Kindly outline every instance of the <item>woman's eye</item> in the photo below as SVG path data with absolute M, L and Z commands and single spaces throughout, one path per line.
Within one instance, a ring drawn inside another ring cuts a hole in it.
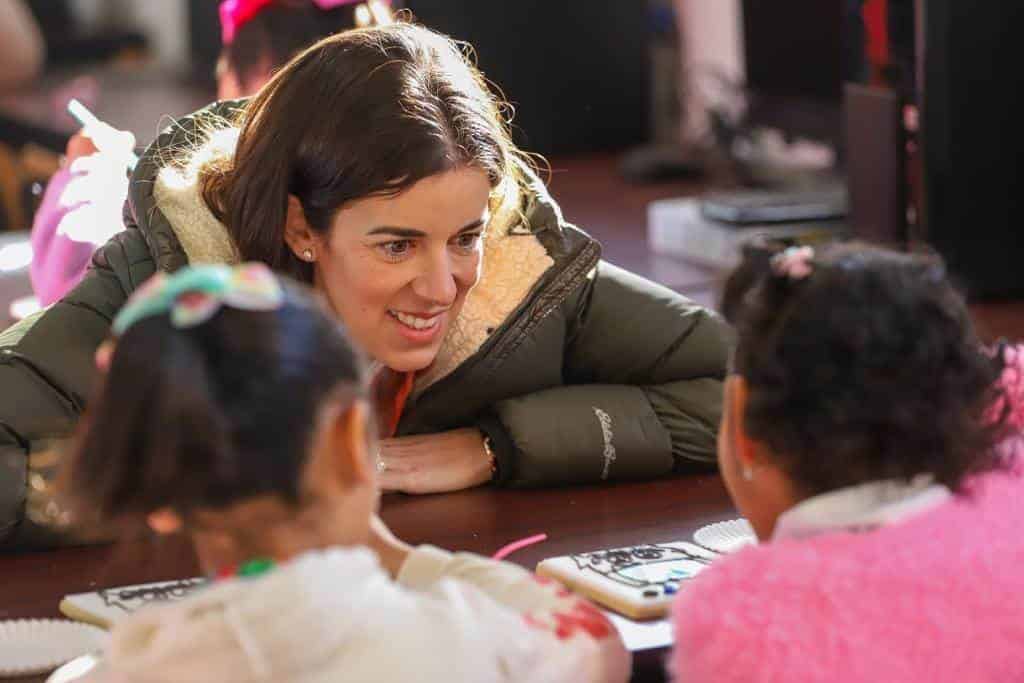
M 412 242 L 409 240 L 397 240 L 377 245 L 386 257 L 393 259 L 398 259 L 408 254 L 412 248 Z
M 456 241 L 456 246 L 463 251 L 471 251 L 475 249 L 481 237 L 481 233 L 468 233 L 457 236 Z

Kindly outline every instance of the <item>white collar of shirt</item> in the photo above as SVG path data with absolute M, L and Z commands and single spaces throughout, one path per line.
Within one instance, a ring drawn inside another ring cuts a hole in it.
M 844 488 L 815 496 L 799 503 L 782 514 L 776 522 L 773 539 L 806 537 L 830 531 L 863 531 L 899 521 L 933 508 L 947 501 L 953 495 L 946 486 L 934 483 L 931 475 L 923 474 L 915 477 L 909 482 L 898 480 L 882 480 Z

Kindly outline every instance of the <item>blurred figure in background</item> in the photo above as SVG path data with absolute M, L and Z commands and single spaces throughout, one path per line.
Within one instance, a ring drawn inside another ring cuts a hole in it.
M 45 47 L 42 35 L 33 16 L 22 0 L 6 0 L 0 3 L 0 91 L 13 89 L 30 81 L 41 71 L 45 58 Z
M 33 220 L 31 235 L 33 258 L 30 268 L 32 286 L 41 306 L 47 306 L 56 301 L 78 284 L 85 272 L 94 250 L 123 228 L 119 215 L 128 188 L 127 162 L 135 143 L 134 135 L 106 126 L 116 141 L 116 148 L 105 148 L 100 153 L 92 140 L 100 132 L 84 129 L 69 140 L 63 165 L 51 178 Z
M 33 260 L 30 271 L 33 288 L 41 306 L 47 306 L 63 297 L 81 281 L 96 248 L 122 229 L 121 210 L 127 191 L 127 161 L 136 142 L 130 133 L 109 129 L 104 131 L 83 130 L 68 141 L 64 165 L 50 180 L 32 227 Z M 352 0 L 224 0 L 219 4 L 223 46 L 217 70 L 218 99 L 231 99 L 251 95 L 260 89 L 278 68 L 303 48 L 330 34 L 354 27 L 391 22 L 391 2 L 382 0 L 362 3 Z M 32 21 L 31 15 L 16 2 L 0 3 L 0 32 L 7 33 L 8 17 Z M 99 151 L 93 140 L 101 133 L 115 143 Z M 8 70 L 7 54 L 0 44 L 0 70 Z M 0 73 L 0 87 L 6 81 Z
M 231 99 L 255 93 L 268 81 L 273 72 L 301 50 L 323 37 L 344 29 L 391 22 L 391 0 L 362 3 L 352 0 L 224 0 L 220 5 L 220 12 L 223 46 L 217 69 L 218 99 Z

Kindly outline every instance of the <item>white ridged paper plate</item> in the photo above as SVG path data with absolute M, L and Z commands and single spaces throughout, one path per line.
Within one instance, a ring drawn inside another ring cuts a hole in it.
M 66 620 L 21 619 L 0 621 L 0 677 L 13 677 L 47 673 L 75 658 L 102 649 L 107 633 L 93 626 Z
M 726 554 L 735 552 L 748 545 L 757 544 L 757 539 L 753 529 L 747 519 L 736 519 L 711 524 L 698 529 L 694 535 L 694 540 L 699 544 L 707 548 Z

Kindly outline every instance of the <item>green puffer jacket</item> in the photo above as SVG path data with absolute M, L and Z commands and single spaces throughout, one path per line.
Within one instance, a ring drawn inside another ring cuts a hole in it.
M 523 487 L 652 478 L 688 467 L 712 467 L 730 331 L 719 317 L 674 292 L 600 260 L 600 245 L 564 220 L 540 181 L 534 180 L 523 207 L 526 220 L 503 234 L 487 233 L 481 281 L 469 295 L 434 364 L 419 379 L 399 424 L 398 435 L 424 434 L 476 425 L 490 437 L 499 465 L 497 485 Z M 107 334 L 112 319 L 132 291 L 157 270 L 173 271 L 189 263 L 238 260 L 227 233 L 198 197 L 193 167 L 162 166 L 168 151 L 200 146 L 202 155 L 230 154 L 230 144 L 200 139 L 204 118 L 233 104 L 219 104 L 174 123 L 151 145 L 134 172 L 125 209 L 126 229 L 99 250 L 85 279 L 72 293 L 42 313 L 0 334 L 0 545 L 26 547 L 61 542 L 59 508 L 51 501 L 51 483 L 59 456 L 59 443 L 71 432 L 95 383 L 94 351 Z

